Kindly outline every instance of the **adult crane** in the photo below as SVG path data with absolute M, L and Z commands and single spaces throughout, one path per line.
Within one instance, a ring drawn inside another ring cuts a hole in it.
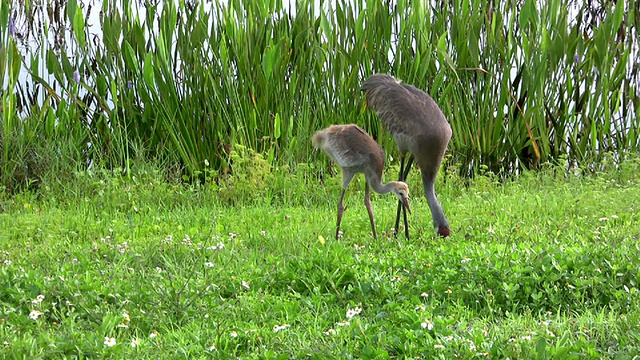
M 411 166 L 414 161 L 420 168 L 425 194 L 432 216 L 433 223 L 438 234 L 446 238 L 450 233 L 450 225 L 435 194 L 435 183 L 437 174 L 452 134 L 451 126 L 434 100 L 425 92 L 411 85 L 402 83 L 390 75 L 380 73 L 368 77 L 361 86 L 361 90 L 365 94 L 367 106 L 376 112 L 384 128 L 392 134 L 401 156 L 399 181 L 406 181 Z M 406 212 L 403 211 L 405 234 L 409 239 L 409 230 Z M 398 205 L 395 227 L 397 232 L 399 224 L 402 205 Z M 405 157 L 407 153 L 411 154 L 405 167 Z

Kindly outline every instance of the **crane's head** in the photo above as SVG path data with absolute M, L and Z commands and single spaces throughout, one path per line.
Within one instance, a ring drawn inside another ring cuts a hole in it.
M 448 226 L 439 226 L 437 229 L 438 234 L 443 237 L 446 237 L 450 235 L 450 230 Z
M 411 215 L 411 212 L 409 204 L 409 191 L 408 186 L 406 183 L 398 181 L 394 183 L 393 193 L 394 191 L 394 193 L 403 204 L 407 210 Z

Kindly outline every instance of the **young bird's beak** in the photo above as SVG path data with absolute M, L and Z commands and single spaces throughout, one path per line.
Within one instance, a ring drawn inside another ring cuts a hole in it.
M 403 203 L 405 207 L 409 213 L 410 215 L 411 213 L 411 212 L 409 204 L 409 200 L 406 196 L 404 199 L 403 197 Z

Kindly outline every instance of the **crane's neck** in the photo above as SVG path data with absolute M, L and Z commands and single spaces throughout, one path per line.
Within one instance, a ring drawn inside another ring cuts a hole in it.
M 382 184 L 380 176 L 372 175 L 369 176 L 366 176 L 366 179 L 369 184 L 374 191 L 380 194 L 386 194 L 390 192 L 394 191 L 396 183 L 395 181 L 392 181 L 386 184 Z
M 424 182 L 424 183 L 425 196 L 427 200 L 431 212 L 434 225 L 437 228 L 449 228 L 449 223 L 437 198 L 434 189 L 434 181 Z

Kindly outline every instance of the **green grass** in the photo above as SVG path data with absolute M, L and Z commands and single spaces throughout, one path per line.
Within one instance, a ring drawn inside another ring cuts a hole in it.
M 318 179 L 273 170 L 270 186 L 229 206 L 229 194 L 241 194 L 223 186 L 187 186 L 164 180 L 152 171 L 138 173 L 127 179 L 104 172 L 74 174 L 74 180 L 61 185 L 50 179 L 39 191 L 0 198 L 0 339 L 3 358 L 241 358 L 245 359 L 332 358 L 549 358 L 568 359 L 631 358 L 640 356 L 639 244 L 640 234 L 640 181 L 633 178 L 638 164 L 594 176 L 570 175 L 554 167 L 536 174 L 527 173 L 499 184 L 491 173 L 476 177 L 465 187 L 450 168 L 439 183 L 439 197 L 452 224 L 452 236 L 446 239 L 435 237 L 415 169 L 409 180 L 412 192 L 411 240 L 386 236 L 373 240 L 363 203 L 362 178 L 356 179 L 347 193 L 342 239 L 333 239 L 339 177 Z M 395 216 L 395 198 L 377 195 L 372 199 L 379 233 L 389 233 Z M 233 186 L 251 189 L 250 177 Z M 362 312 L 348 319 L 347 312 L 358 307 Z M 104 337 L 115 338 L 115 346 L 106 346 Z M 28 316 L 35 310 L 43 313 L 35 321 Z

